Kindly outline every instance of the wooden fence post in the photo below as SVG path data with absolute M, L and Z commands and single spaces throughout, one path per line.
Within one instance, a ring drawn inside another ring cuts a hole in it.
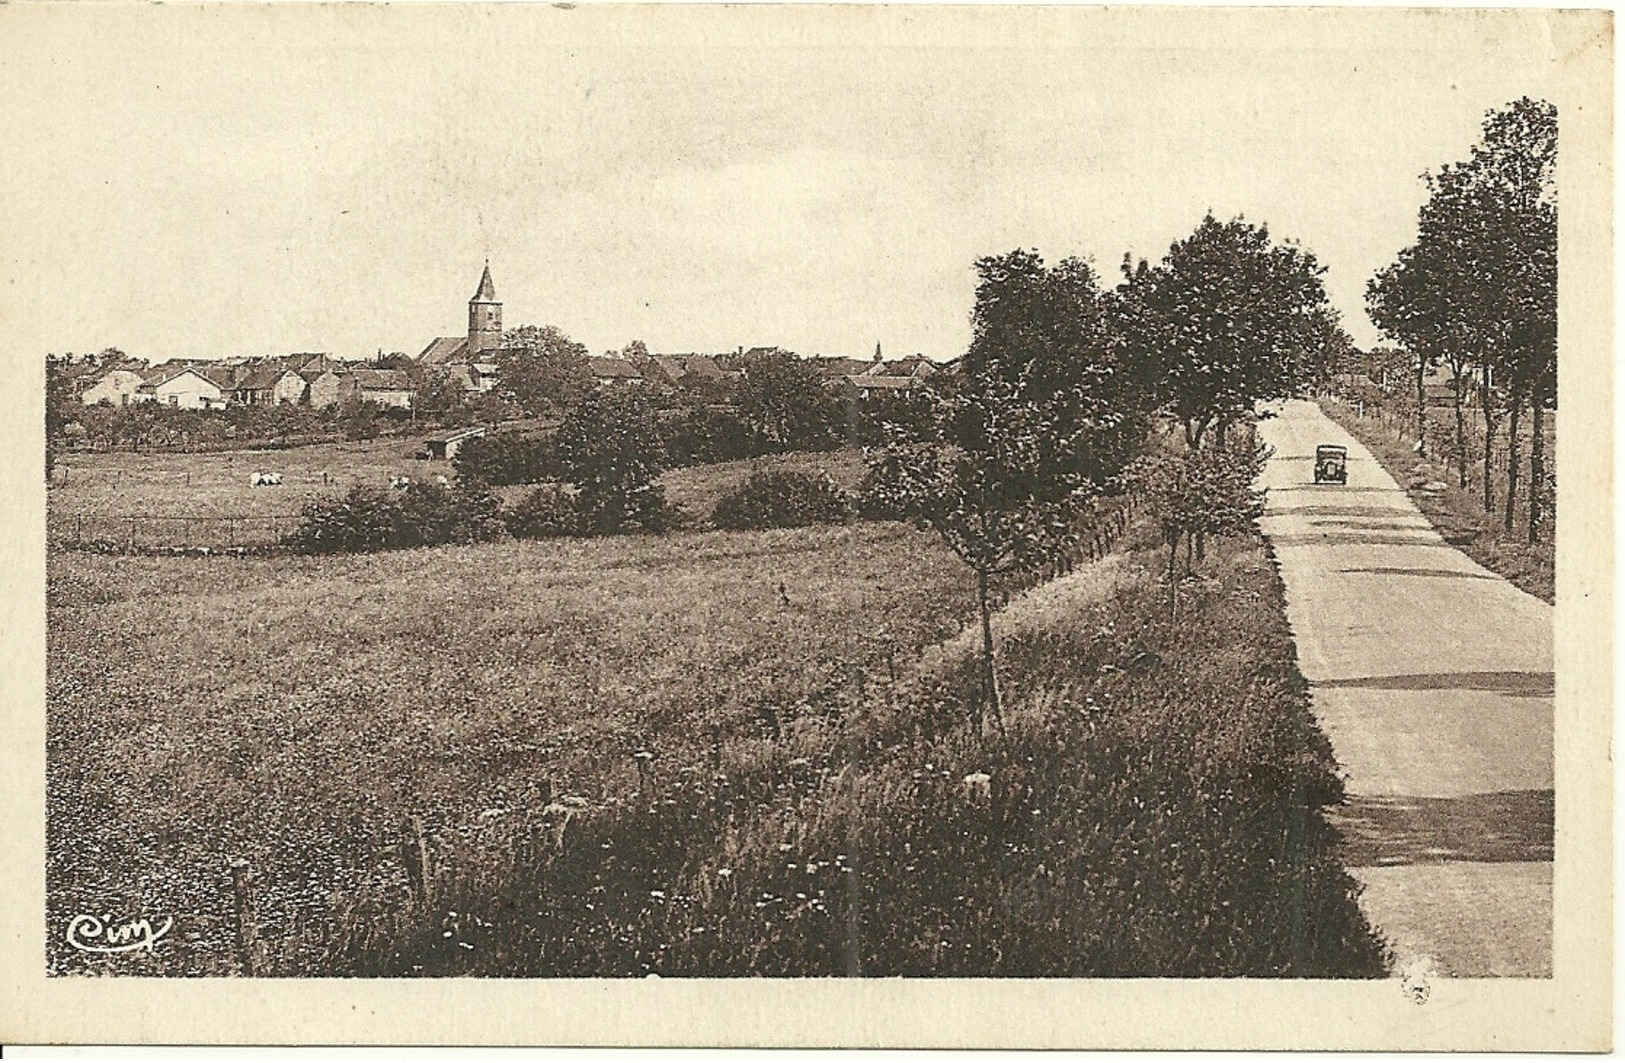
M 251 891 L 252 872 L 247 860 L 240 858 L 233 860 L 231 867 L 236 923 L 236 941 L 240 974 L 250 977 L 258 977 L 263 969 L 264 947 L 260 940 L 256 914 L 253 905 Z
M 420 908 L 427 909 L 433 906 L 434 899 L 434 868 L 425 830 L 421 817 L 415 815 L 410 817 L 405 825 L 407 835 L 400 845 L 403 863 L 415 901 Z

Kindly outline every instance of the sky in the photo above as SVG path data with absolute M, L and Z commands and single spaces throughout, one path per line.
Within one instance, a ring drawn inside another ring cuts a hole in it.
M 1242 216 L 1306 247 L 1326 266 L 1325 287 L 1360 346 L 1379 339 L 1362 310 L 1365 281 L 1413 239 L 1424 171 L 1467 156 L 1486 111 L 1528 94 L 1565 106 L 1559 73 L 1569 48 L 1544 12 L 1093 9 L 780 8 L 292 5 L 118 5 L 0 7 L 0 132 L 7 142 L 0 331 L 18 354 L 119 349 L 151 359 L 326 351 L 346 357 L 422 349 L 434 336 L 464 333 L 467 303 L 488 258 L 507 326 L 553 323 L 597 353 L 641 339 L 656 351 L 713 351 L 772 344 L 807 353 L 957 356 L 968 343 L 977 258 L 1019 247 L 1087 259 L 1114 285 L 1125 253 L 1157 260 L 1205 215 Z

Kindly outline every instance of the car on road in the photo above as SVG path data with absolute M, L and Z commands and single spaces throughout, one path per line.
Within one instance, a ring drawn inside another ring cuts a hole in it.
M 1315 484 L 1326 483 L 1347 484 L 1347 448 L 1340 445 L 1323 444 L 1316 447 L 1314 467 L 1314 480 Z

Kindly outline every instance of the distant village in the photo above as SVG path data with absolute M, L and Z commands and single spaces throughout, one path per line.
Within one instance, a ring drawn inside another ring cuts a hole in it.
M 501 304 L 487 263 L 469 307 L 467 335 L 434 337 L 415 357 L 398 352 L 369 362 L 336 358 L 324 353 L 163 361 L 153 365 L 137 358 L 85 367 L 76 380 L 76 392 L 83 405 L 125 406 L 148 403 L 188 410 L 218 410 L 236 406 L 302 405 L 320 409 L 356 400 L 411 411 L 421 382 L 431 374 L 452 382 L 471 398 L 498 390 L 504 342 Z M 593 378 L 606 386 L 680 388 L 725 383 L 741 376 L 738 367 L 751 355 L 776 348 L 738 348 L 734 352 L 590 356 L 588 361 Z M 918 355 L 886 361 L 878 344 L 870 359 L 823 355 L 806 358 L 844 398 L 862 400 L 877 394 L 906 392 L 923 386 L 932 375 L 953 368 Z

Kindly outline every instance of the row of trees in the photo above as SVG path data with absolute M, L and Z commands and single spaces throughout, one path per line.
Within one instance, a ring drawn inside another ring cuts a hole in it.
M 1461 487 L 1469 485 L 1464 402 L 1475 377 L 1486 424 L 1483 454 L 1483 507 L 1493 512 L 1492 469 L 1496 420 L 1505 416 L 1508 442 L 1504 527 L 1513 532 L 1520 477 L 1522 411 L 1529 408 L 1532 418 L 1526 536 L 1534 543 L 1545 518 L 1542 501 L 1546 474 L 1545 417 L 1556 401 L 1557 339 L 1557 215 L 1556 192 L 1557 114 L 1551 103 L 1524 98 L 1489 114 L 1469 158 L 1424 176 L 1430 196 L 1418 215 L 1418 239 L 1369 282 L 1366 301 L 1373 322 L 1412 354 L 1416 385 L 1419 439 L 1426 440 L 1424 379 L 1440 366 L 1450 371 L 1455 418 L 1454 458 Z
M 1292 396 L 1320 377 L 1329 354 L 1348 346 L 1321 286 L 1322 267 L 1302 248 L 1272 241 L 1266 227 L 1208 217 L 1157 264 L 1124 260 L 1122 283 L 1107 290 L 1089 264 L 1072 258 L 1048 267 L 1035 251 L 1019 251 L 980 260 L 971 344 L 956 388 L 933 394 L 932 431 L 924 438 L 897 437 L 871 458 L 871 483 L 886 508 L 935 530 L 976 575 L 982 648 L 982 702 L 1002 728 L 991 628 L 990 583 L 1001 575 L 1033 568 L 1071 551 L 1094 499 L 1134 488 L 1156 504 L 1170 548 L 1170 589 L 1178 544 L 1234 529 L 1256 517 L 1258 497 L 1251 486 L 1259 455 L 1249 440 L 1232 440 L 1230 429 L 1251 419 L 1258 403 Z M 1179 425 L 1184 443 L 1177 455 L 1146 455 L 1151 426 L 1160 415 Z
M 907 400 L 867 400 L 861 409 L 852 407 L 830 388 L 826 377 L 814 363 L 783 350 L 767 349 L 741 354 L 729 364 L 740 372 L 737 379 L 694 378 L 678 390 L 651 389 L 648 401 L 670 421 L 688 413 L 686 428 L 696 460 L 722 460 L 774 453 L 827 450 L 847 444 L 878 441 L 880 421 L 907 421 L 911 407 Z M 586 348 L 554 326 L 524 326 L 506 333 L 497 361 L 503 391 L 528 414 L 539 417 L 562 417 L 596 389 Z M 616 354 L 649 375 L 654 373 L 652 357 L 642 341 L 633 341 Z

